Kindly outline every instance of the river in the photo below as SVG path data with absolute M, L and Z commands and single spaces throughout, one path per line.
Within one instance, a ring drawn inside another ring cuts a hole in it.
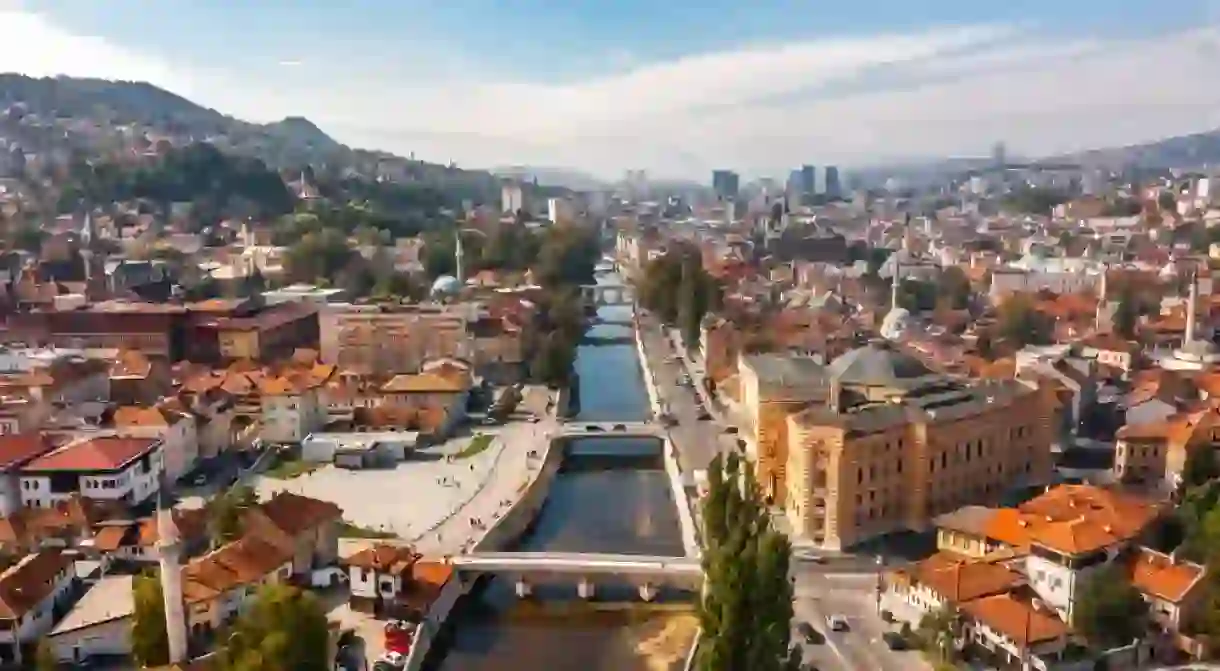
M 507 668 L 594 671 L 669 671 L 682 668 L 697 626 L 686 597 L 666 594 L 652 604 L 643 604 L 629 587 L 598 584 L 598 599 L 587 603 L 576 598 L 574 585 L 536 586 L 534 599 L 518 600 L 509 581 L 492 580 L 458 604 L 425 667 L 437 671 L 499 671 Z M 658 441 L 606 437 L 571 442 L 559 475 L 536 522 L 517 548 L 534 551 L 599 552 L 679 556 L 684 554 L 677 512 L 661 461 Z M 574 365 L 579 377 L 580 412 L 573 421 L 639 421 L 649 418 L 648 400 L 634 345 L 581 345 Z M 590 330 L 597 336 L 631 335 L 630 327 L 602 324 Z M 630 315 L 630 307 L 609 306 L 599 309 L 599 315 L 614 318 Z M 601 456 L 609 446 L 617 456 Z

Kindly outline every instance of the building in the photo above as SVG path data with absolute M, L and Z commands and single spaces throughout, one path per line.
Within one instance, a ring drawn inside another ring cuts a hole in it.
M 62 663 L 81 664 L 91 657 L 126 657 L 132 653 L 131 635 L 132 619 L 134 614 L 133 577 L 129 575 L 104 576 L 93 585 L 73 607 L 71 611 L 47 634 L 46 639 L 55 657 Z
M 101 436 L 79 439 L 34 459 L 20 469 L 22 506 L 49 508 L 76 495 L 96 500 L 116 501 L 132 506 L 145 502 L 158 493 L 164 468 L 163 457 L 163 441 L 158 438 Z
M 439 612 L 448 612 L 462 591 L 456 572 L 452 566 L 444 563 L 423 560 L 421 555 L 411 548 L 382 544 L 376 544 L 349 557 L 346 562 L 349 570 L 350 603 L 352 610 L 413 621 L 426 619 L 434 620 Z
M 7 518 L 22 507 L 20 472 L 28 463 L 53 449 L 53 445 L 46 436 L 36 433 L 18 433 L 16 434 L 0 435 L 0 517 Z
M 525 191 L 520 183 L 510 181 L 504 183 L 502 187 L 502 213 L 515 214 L 520 211 L 524 211 L 528 212 Z
M 553 197 L 548 199 L 547 203 L 548 207 L 548 219 L 555 225 L 571 223 L 574 219 L 576 215 L 576 206 L 571 200 L 564 198 L 557 198 Z
M 298 443 L 308 435 L 324 426 L 328 418 L 327 406 L 324 396 L 324 387 L 334 374 L 335 366 L 319 364 L 310 369 L 303 371 L 292 370 L 259 381 L 261 439 L 267 442 L 278 444 Z
M 801 195 L 808 196 L 816 194 L 817 190 L 817 183 L 816 178 L 817 170 L 815 166 L 811 165 L 802 165 L 799 172 L 799 190 Z
M 824 179 L 825 183 L 825 194 L 827 198 L 833 200 L 843 198 L 843 189 L 841 181 L 839 169 L 835 166 L 826 166 Z
M 426 414 L 435 418 L 423 423 L 435 428 L 433 432 L 441 436 L 449 435 L 454 427 L 465 418 L 465 411 L 472 384 L 469 370 L 453 365 L 443 365 L 415 374 L 401 374 L 392 378 L 381 387 L 382 405 L 391 408 L 405 410 L 418 414 Z
M 160 439 L 162 442 L 166 479 L 174 483 L 196 467 L 200 455 L 198 435 L 195 416 L 185 411 L 159 406 L 122 406 L 115 409 L 113 415 L 114 427 L 118 435 Z
M 220 317 L 199 325 L 199 329 L 213 331 L 217 342 L 219 355 L 222 360 L 240 360 L 273 361 L 290 356 L 296 349 L 317 347 L 319 338 L 318 305 L 312 302 L 292 301 L 272 306 L 249 316 Z
M 21 647 L 35 643 L 53 627 L 57 610 L 68 604 L 76 575 L 72 558 L 58 549 L 52 548 L 37 551 L 22 558 L 19 562 L 0 573 L 0 662 L 21 664 L 23 658 Z
M 936 373 L 885 341 L 877 341 L 845 353 L 820 370 L 812 367 L 805 379 L 805 407 L 783 416 L 760 417 L 777 434 L 786 434 L 786 451 L 758 452 L 764 491 L 786 491 L 781 500 L 791 528 L 822 546 L 839 550 L 894 531 L 927 529 L 934 517 L 967 504 L 998 500 L 1012 489 L 1049 482 L 1053 469 L 1050 450 L 1056 400 L 1050 387 L 1035 388 L 1014 380 L 971 384 Z M 767 461 L 784 458 L 783 467 Z
M 263 301 L 269 306 L 290 302 L 307 302 L 321 305 L 335 303 L 346 302 L 349 298 L 346 290 L 342 288 L 320 288 L 316 286 L 307 284 L 294 284 L 278 289 L 262 292 Z
M 740 177 L 736 172 L 729 170 L 714 170 L 712 178 L 712 187 L 718 200 L 721 201 L 736 201 L 738 197 L 740 189 Z

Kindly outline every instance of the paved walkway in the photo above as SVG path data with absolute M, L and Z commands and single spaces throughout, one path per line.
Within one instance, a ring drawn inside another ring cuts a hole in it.
M 280 480 L 263 476 L 255 479 L 256 489 L 265 500 L 278 491 L 289 491 L 335 503 L 344 510 L 344 517 L 348 522 L 369 529 L 397 534 L 398 540 L 414 543 L 428 554 L 454 554 L 483 532 L 470 527 L 469 520 L 477 517 L 489 525 L 499 512 L 501 500 L 512 497 L 531 469 L 528 451 L 542 449 L 545 424 L 516 423 L 484 430 L 495 437 L 492 445 L 479 454 L 449 462 L 446 458 L 467 446 L 471 438 L 454 439 L 444 445 L 421 450 L 420 457 L 397 464 L 393 469 L 347 470 L 328 465 L 296 478 Z M 340 550 L 341 556 L 347 556 L 376 541 L 366 539 L 343 539 Z

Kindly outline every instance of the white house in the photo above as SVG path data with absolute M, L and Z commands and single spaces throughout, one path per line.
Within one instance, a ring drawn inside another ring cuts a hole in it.
M 55 606 L 63 605 L 70 597 L 70 589 L 75 578 L 74 564 L 71 558 L 57 549 L 45 549 L 29 555 L 0 574 L 0 602 L 0 663 L 20 663 L 22 659 L 20 645 L 35 642 L 53 628 Z M 8 595 L 20 595 L 21 598 L 12 598 Z
M 67 500 L 75 493 L 87 498 L 118 501 L 133 505 L 146 501 L 158 492 L 163 471 L 163 441 L 158 438 L 99 436 L 78 440 L 34 459 L 20 469 L 22 505 L 33 507 L 50 507 L 57 501 Z
M 0 435 L 0 517 L 8 517 L 22 506 L 20 469 L 34 459 L 52 450 L 52 444 L 45 436 L 35 433 Z
M 282 376 L 262 381 L 260 385 L 260 404 L 261 438 L 268 443 L 298 443 L 311 433 L 323 427 L 328 419 L 328 411 L 322 395 L 322 381 L 306 376 Z
M 117 433 L 124 436 L 160 438 L 163 444 L 166 479 L 173 482 L 194 469 L 199 459 L 199 440 L 195 415 L 187 412 L 160 407 L 123 406 L 115 409 L 113 422 Z
M 73 607 L 61 621 L 45 637 L 54 656 L 62 663 L 80 664 L 95 656 L 128 656 L 132 650 L 130 636 L 134 611 L 133 591 L 133 577 L 128 574 L 102 577 Z

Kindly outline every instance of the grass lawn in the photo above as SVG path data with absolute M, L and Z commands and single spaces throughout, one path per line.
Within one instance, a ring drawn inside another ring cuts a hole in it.
M 490 447 L 494 439 L 493 436 L 485 434 L 476 434 L 468 445 L 454 455 L 455 458 L 462 459 L 474 456 L 484 451 Z
M 282 458 L 277 458 L 275 463 L 263 474 L 267 477 L 284 480 L 294 478 L 310 472 L 318 468 L 321 464 L 314 463 L 305 461 L 298 458 L 284 457 Z
M 397 537 L 396 533 L 382 531 L 357 525 L 344 520 L 340 523 L 339 537 L 344 538 L 385 539 L 392 539 Z

